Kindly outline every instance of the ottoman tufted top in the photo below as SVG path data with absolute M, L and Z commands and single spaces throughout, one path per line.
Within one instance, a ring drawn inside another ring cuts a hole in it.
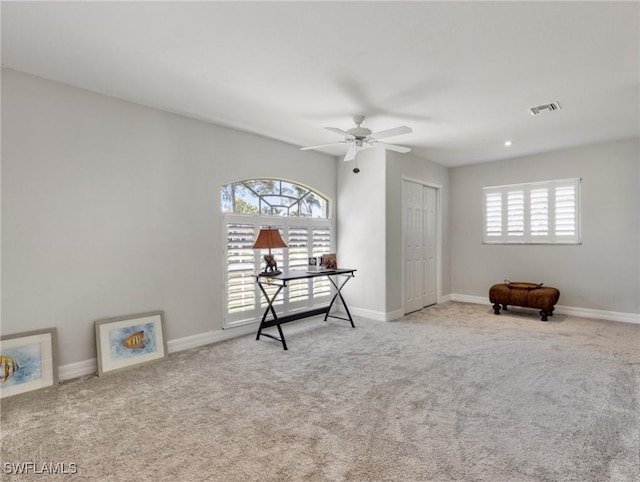
M 508 280 L 505 280 L 505 284 L 510 288 L 519 289 L 531 290 L 539 288 L 543 286 L 543 283 L 535 284 L 536 283 L 522 282 L 512 282 Z

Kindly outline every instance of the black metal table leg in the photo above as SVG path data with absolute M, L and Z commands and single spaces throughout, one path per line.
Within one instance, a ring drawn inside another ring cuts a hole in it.
M 268 303 L 261 320 L 259 329 L 256 338 L 258 341 L 261 335 L 274 339 L 281 342 L 284 350 L 287 350 L 286 342 L 276 313 L 273 304 L 280 292 L 287 285 L 283 284 L 280 285 L 271 299 L 261 283 L 257 283 Z M 262 333 L 263 328 L 269 311 L 271 311 L 274 321 L 279 333 L 280 338 L 266 333 Z
M 355 328 L 352 317 L 350 314 L 348 307 L 341 293 L 342 289 L 346 284 L 353 276 L 353 274 L 349 274 L 351 275 L 347 275 L 345 279 L 340 286 L 335 282 L 332 276 L 327 276 L 333 285 L 336 289 L 336 292 L 331 301 L 325 315 L 324 322 L 329 317 L 350 321 L 352 327 Z M 347 314 L 348 318 L 345 318 L 333 315 L 330 315 L 330 311 L 337 297 L 341 300 Z

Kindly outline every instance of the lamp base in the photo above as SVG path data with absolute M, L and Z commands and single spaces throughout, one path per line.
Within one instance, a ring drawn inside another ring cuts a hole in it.
M 264 271 L 260 273 L 259 272 L 259 276 L 265 277 L 276 276 L 282 273 L 282 271 L 278 270 L 274 270 L 276 271 Z

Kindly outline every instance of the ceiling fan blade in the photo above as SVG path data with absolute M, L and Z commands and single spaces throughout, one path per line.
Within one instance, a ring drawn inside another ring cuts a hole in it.
M 395 128 L 385 130 L 371 134 L 370 138 L 371 137 L 375 139 L 379 139 L 387 137 L 390 137 L 413 132 L 411 128 L 407 126 L 400 126 Z
M 348 132 L 338 128 L 332 127 L 325 127 L 325 129 L 343 136 L 354 137 L 353 135 Z
M 355 159 L 357 152 L 357 146 L 354 144 L 349 147 L 349 149 L 344 157 L 344 161 L 347 162 L 352 160 Z
M 375 145 L 377 145 L 384 148 L 385 149 L 394 151 L 402 153 L 407 153 L 411 151 L 411 148 L 404 146 L 403 146 L 381 142 L 375 142 Z
M 343 144 L 347 141 L 338 141 L 336 142 L 335 142 L 324 144 L 313 146 L 305 147 L 301 147 L 300 150 L 309 150 L 322 148 L 336 145 L 341 144 Z

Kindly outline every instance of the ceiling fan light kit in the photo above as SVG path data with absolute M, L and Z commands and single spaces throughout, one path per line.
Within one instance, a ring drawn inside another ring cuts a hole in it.
M 361 126 L 365 118 L 363 115 L 357 115 L 352 118 L 357 127 L 346 130 L 334 127 L 325 127 L 325 129 L 345 137 L 343 140 L 330 143 L 307 147 L 302 147 L 301 150 L 306 150 L 317 149 L 342 144 L 348 144 L 349 147 L 344 157 L 345 162 L 355 159 L 357 154 L 358 150 L 370 147 L 381 147 L 387 150 L 403 153 L 411 152 L 409 147 L 378 141 L 380 139 L 405 134 L 413 132 L 411 128 L 407 126 L 400 126 L 374 133 L 369 129 Z M 360 171 L 357 167 L 353 169 L 354 174 Z

